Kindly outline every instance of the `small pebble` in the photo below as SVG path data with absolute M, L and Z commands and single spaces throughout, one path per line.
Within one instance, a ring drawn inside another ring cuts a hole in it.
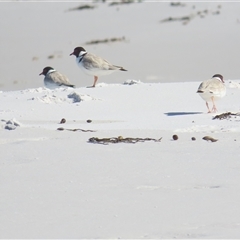
M 93 121 L 89 119 L 85 122 L 90 123 Z
M 66 119 L 64 118 L 62 118 L 60 122 L 60 124 L 62 124 L 66 123 Z
M 174 135 L 172 136 L 173 140 L 178 140 L 178 135 Z

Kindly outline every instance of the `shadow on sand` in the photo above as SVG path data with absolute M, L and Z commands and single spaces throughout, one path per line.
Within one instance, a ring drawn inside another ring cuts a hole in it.
M 202 112 L 168 112 L 163 114 L 166 114 L 164 115 L 171 116 L 176 116 L 187 115 L 202 114 L 204 113 Z

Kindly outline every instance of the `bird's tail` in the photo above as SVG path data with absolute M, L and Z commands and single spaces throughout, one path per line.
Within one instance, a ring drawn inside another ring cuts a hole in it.
M 120 66 L 112 65 L 122 71 L 127 71 L 127 70 Z
M 65 86 L 75 88 L 75 85 L 67 84 L 62 84 L 59 86 Z

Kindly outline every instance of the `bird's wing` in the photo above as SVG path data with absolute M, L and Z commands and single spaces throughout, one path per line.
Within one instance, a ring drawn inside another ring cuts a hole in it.
M 106 60 L 102 58 L 92 54 L 88 53 L 85 57 L 84 55 L 83 64 L 83 65 L 86 69 L 91 70 L 97 69 L 104 70 L 116 70 L 120 68 L 111 64 Z
M 71 84 L 68 78 L 64 75 L 56 71 L 54 72 L 53 72 L 49 74 L 50 76 L 54 82 L 59 84 L 60 85 L 71 85 Z
M 210 80 L 203 81 L 200 85 L 198 89 L 198 92 L 208 92 L 214 94 L 216 94 L 220 92 L 218 91 L 223 91 L 225 89 L 225 85 L 223 83 L 216 79 L 208 79 Z

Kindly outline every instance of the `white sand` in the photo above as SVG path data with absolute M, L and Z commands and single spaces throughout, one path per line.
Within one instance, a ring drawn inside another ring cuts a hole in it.
M 199 82 L 193 83 L 156 83 L 152 84 L 140 83 L 131 85 L 115 84 L 98 84 L 96 88 L 59 89 L 51 91 L 41 88 L 4 92 L 0 92 L 0 102 L 4 102 L 0 110 L 0 115 L 2 128 L 0 142 L 1 163 L 0 186 L 1 198 L 0 203 L 0 234 L 1 238 L 156 238 L 240 238 L 240 195 L 239 134 L 240 130 L 239 117 L 222 120 L 211 120 L 217 114 L 206 114 L 207 109 L 204 102 L 196 92 Z M 240 81 L 227 82 L 227 96 L 217 103 L 219 114 L 226 111 L 239 112 Z M 90 137 L 107 138 L 118 137 L 162 138 L 161 142 L 148 141 L 136 143 L 96 144 L 87 142 Z M 67 129 L 77 129 L 92 130 L 96 132 L 66 131 L 56 131 L 60 127 Z M 202 139 L 206 135 L 219 140 L 216 142 L 208 142 Z M 73 98 L 68 98 L 74 93 L 79 96 L 80 102 L 73 102 Z M 172 140 L 172 134 L 177 134 L 179 138 L 176 142 Z M 63 117 L 67 120 L 65 124 L 58 124 Z M 15 129 L 7 131 L 6 126 Z M 197 141 L 191 141 L 192 136 Z M 92 122 L 86 123 L 89 118 Z

